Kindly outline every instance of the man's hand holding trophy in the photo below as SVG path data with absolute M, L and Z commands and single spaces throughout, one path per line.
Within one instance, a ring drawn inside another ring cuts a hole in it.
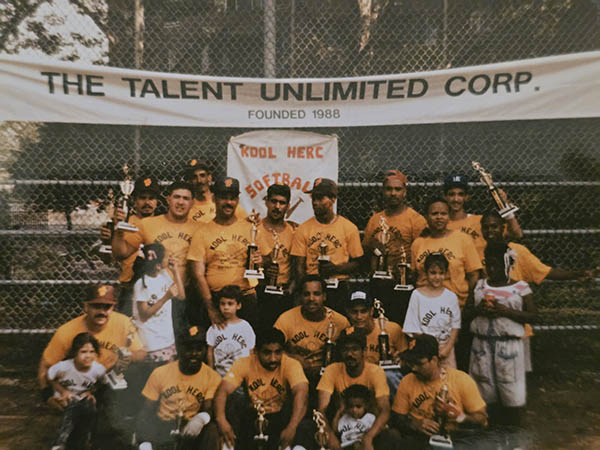
M 481 182 L 487 185 L 489 192 L 496 204 L 498 212 L 501 217 L 508 219 L 514 217 L 514 213 L 520 209 L 516 205 L 512 204 L 507 201 L 506 194 L 495 186 L 493 183 L 492 175 L 488 172 L 477 162 L 473 160 L 472 165 L 473 169 L 479 172 Z
M 258 250 L 258 246 L 256 243 L 256 238 L 260 221 L 258 212 L 253 209 L 251 214 L 248 216 L 248 220 L 252 223 L 251 234 L 251 240 L 247 247 L 246 269 L 243 276 L 247 279 L 264 279 L 264 274 L 263 269 L 260 265 L 261 257 Z

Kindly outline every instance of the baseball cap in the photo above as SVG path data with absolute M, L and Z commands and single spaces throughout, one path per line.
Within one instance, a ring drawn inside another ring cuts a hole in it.
M 348 308 L 358 304 L 363 305 L 370 307 L 373 305 L 373 300 L 369 294 L 361 290 L 352 292 L 348 299 L 347 304 Z
M 359 346 L 361 348 L 366 348 L 366 336 L 363 330 L 351 329 L 347 329 L 342 332 L 336 341 L 336 347 L 341 350 L 346 346 L 354 344 Z
M 307 193 L 314 195 L 325 195 L 331 197 L 337 197 L 338 193 L 338 187 L 335 181 L 327 178 L 317 178 L 314 182 L 312 191 L 307 191 Z
M 114 287 L 110 285 L 101 284 L 97 284 L 88 287 L 85 303 L 93 303 L 116 304 L 115 293 Z
M 134 189 L 132 193 L 134 197 L 141 194 L 145 192 L 149 192 L 158 196 L 161 194 L 161 190 L 159 184 L 155 178 L 151 177 L 139 177 L 135 182 Z
M 207 161 L 202 159 L 197 158 L 193 158 L 187 162 L 185 169 L 185 177 L 187 178 L 191 177 L 196 170 L 204 170 L 209 173 L 211 172 L 210 167 Z
M 206 344 L 206 330 L 200 327 L 196 326 L 192 326 L 192 327 L 188 329 L 183 331 L 180 338 L 180 342 L 185 345 L 200 344 Z
M 271 196 L 278 195 L 283 196 L 289 201 L 291 196 L 291 192 L 289 187 L 288 185 L 280 184 L 273 184 L 268 188 L 266 197 L 267 199 L 271 197 Z
M 468 189 L 468 185 L 469 181 L 468 177 L 466 175 L 458 174 L 449 174 L 444 180 L 444 191 L 454 188 L 462 188 L 466 190 Z
M 434 336 L 426 334 L 421 334 L 416 336 L 414 340 L 410 342 L 409 349 L 402 353 L 401 358 L 409 363 L 418 361 L 424 358 L 430 359 L 434 356 L 439 356 L 439 344 Z
M 408 183 L 407 182 L 407 176 L 398 170 L 394 169 L 390 169 L 390 170 L 385 171 L 383 183 L 389 179 L 396 179 L 400 181 L 404 184 Z
M 239 182 L 236 178 L 228 177 L 220 178 L 216 180 L 211 189 L 214 194 L 220 194 L 231 193 L 239 195 L 240 192 L 239 187 Z

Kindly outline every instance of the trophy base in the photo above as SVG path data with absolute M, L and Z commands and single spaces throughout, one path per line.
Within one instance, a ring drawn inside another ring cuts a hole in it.
M 382 369 L 387 370 L 398 370 L 400 369 L 400 365 L 395 363 L 391 360 L 384 360 L 379 362 L 379 365 Z
M 339 285 L 339 279 L 335 278 L 325 279 L 327 289 L 337 289 Z
M 514 205 L 507 205 L 507 206 L 499 210 L 498 211 L 498 212 L 502 218 L 506 218 L 507 216 L 519 211 L 518 207 Z
M 100 246 L 98 252 L 101 254 L 112 254 L 112 247 L 113 246 L 104 244 Z
M 113 390 L 122 390 L 127 389 L 128 385 L 123 375 L 118 374 L 113 371 L 111 371 L 106 374 L 109 386 Z
M 375 279 L 392 279 L 393 277 L 391 273 L 384 271 L 375 271 L 372 277 Z
M 136 232 L 140 230 L 135 226 L 127 222 L 121 221 L 117 224 L 116 228 L 117 230 L 121 230 L 125 231 Z
M 254 437 L 254 441 L 258 442 L 259 444 L 262 443 L 266 444 L 268 441 L 269 436 L 267 435 L 261 434 L 259 435 L 255 435 Z
M 284 295 L 283 288 L 280 286 L 268 285 L 267 287 L 266 285 L 264 292 L 268 294 L 277 295 Z
M 400 284 L 396 284 L 398 285 L 394 286 L 394 291 L 409 291 L 414 290 L 414 286 L 410 284 L 406 285 Z
M 244 278 L 260 279 L 264 279 L 264 274 L 262 270 L 252 269 L 254 270 L 247 269 L 244 273 Z
M 432 448 L 447 449 L 453 449 L 453 445 L 452 441 L 449 436 L 436 435 L 432 435 L 429 440 L 429 444 Z

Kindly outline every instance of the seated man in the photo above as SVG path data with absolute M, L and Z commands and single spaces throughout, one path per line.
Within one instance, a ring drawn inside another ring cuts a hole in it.
M 264 433 L 269 438 L 265 446 L 269 449 L 286 448 L 294 443 L 309 448 L 300 441 L 308 439 L 309 446 L 312 435 L 300 431 L 299 426 L 306 412 L 308 396 L 308 382 L 302 370 L 300 363 L 284 354 L 283 349 L 285 338 L 280 330 L 270 328 L 258 333 L 256 340 L 255 354 L 237 360 L 226 375 L 220 385 L 215 396 L 215 406 L 216 420 L 226 445 L 240 449 L 253 448 L 254 436 L 261 434 L 257 426 L 252 426 L 256 421 L 258 411 L 264 413 L 265 422 Z M 242 383 L 251 403 L 244 400 L 235 405 L 228 405 L 231 401 L 234 392 Z
M 392 409 L 395 421 L 404 438 L 398 443 L 398 448 L 429 449 L 429 440 L 432 435 L 450 435 L 457 449 L 463 444 L 467 446 L 484 439 L 480 429 L 487 426 L 487 415 L 485 403 L 478 391 L 475 381 L 466 373 L 455 369 L 439 367 L 438 341 L 433 336 L 422 334 L 415 337 L 413 348 L 403 353 L 403 360 L 412 367 L 412 372 L 403 378 L 399 385 Z M 475 435 L 466 431 L 474 428 L 478 431 Z
M 142 450 L 165 447 L 172 448 L 179 439 L 178 449 L 217 449 L 219 440 L 217 426 L 211 421 L 212 411 L 212 400 L 222 378 L 212 369 L 202 362 L 206 355 L 207 344 L 204 331 L 193 326 L 181 339 L 181 353 L 178 361 L 174 361 L 155 369 L 150 376 L 142 392 L 145 402 L 138 418 L 136 435 Z
M 318 406 L 319 411 L 326 415 L 332 401 L 332 396 L 335 395 L 335 410 L 339 405 L 339 396 L 351 385 L 363 385 L 373 392 L 376 402 L 376 408 L 373 412 L 376 417 L 372 427 L 361 437 L 364 450 L 370 450 L 374 448 L 389 449 L 394 447 L 395 433 L 390 433 L 385 427 L 390 415 L 389 390 L 384 372 L 382 368 L 365 360 L 366 348 L 366 339 L 363 333 L 357 331 L 340 337 L 336 343 L 343 362 L 333 363 L 327 367 L 317 387 L 319 401 Z M 340 449 L 340 442 L 327 423 L 328 439 L 328 446 L 333 449 Z

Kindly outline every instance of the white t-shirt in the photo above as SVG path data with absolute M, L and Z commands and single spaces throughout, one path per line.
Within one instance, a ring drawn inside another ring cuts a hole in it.
M 81 394 L 89 390 L 97 383 L 106 383 L 105 377 L 106 371 L 105 367 L 96 361 L 93 361 L 92 365 L 88 371 L 84 372 L 79 371 L 75 366 L 74 359 L 60 361 L 51 366 L 47 373 L 48 380 L 57 381 L 68 390 L 77 394 Z M 59 395 L 57 392 L 55 396 Z
M 255 334 L 250 324 L 243 319 L 238 322 L 227 324 L 224 329 L 220 330 L 213 325 L 207 330 L 207 344 L 214 348 L 215 370 L 223 377 L 225 376 L 235 361 L 239 358 L 249 356 L 251 351 L 255 345 Z
M 167 300 L 161 308 L 145 322 L 141 322 L 138 307 L 138 302 L 146 302 L 153 304 L 162 298 L 168 290 L 173 285 L 173 281 L 167 270 L 163 269 L 154 277 L 146 276 L 135 281 L 133 297 L 134 301 L 133 316 L 141 339 L 144 345 L 145 351 L 154 351 L 168 347 L 175 343 L 175 339 L 171 314 L 172 306 L 171 299 Z M 146 289 L 143 285 L 144 280 L 146 284 Z
M 375 416 L 371 413 L 366 413 L 362 418 L 356 419 L 349 415 L 345 414 L 340 418 L 337 431 L 341 434 L 341 446 L 344 447 L 351 445 L 360 440 L 363 435 L 370 430 L 375 420 Z
M 443 344 L 449 340 L 452 329 L 461 329 L 461 314 L 457 296 L 451 291 L 445 288 L 440 296 L 436 297 L 429 297 L 423 294 L 417 288 L 412 292 L 403 327 L 403 333 L 408 333 L 428 334 L 436 337 L 438 343 Z

